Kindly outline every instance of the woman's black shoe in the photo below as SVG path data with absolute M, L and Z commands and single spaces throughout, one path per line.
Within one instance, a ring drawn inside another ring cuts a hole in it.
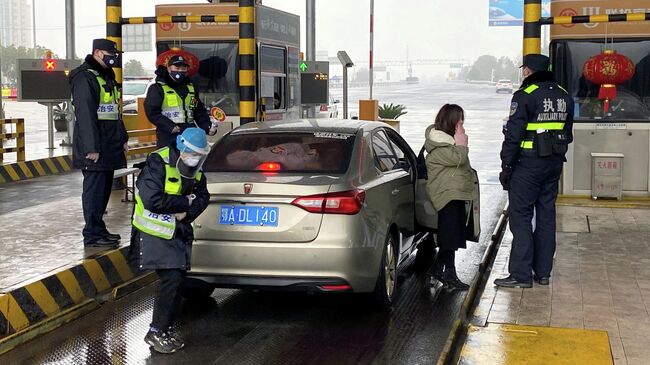
M 462 282 L 457 276 L 456 272 L 455 267 L 445 267 L 444 278 L 443 282 L 446 284 L 444 285 L 450 289 L 465 291 L 469 289 L 469 285 Z

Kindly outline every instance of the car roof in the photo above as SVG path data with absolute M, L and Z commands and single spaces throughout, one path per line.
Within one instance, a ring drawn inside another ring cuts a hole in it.
M 346 133 L 355 134 L 360 130 L 371 130 L 380 127 L 388 126 L 384 123 L 369 121 L 337 119 L 298 119 L 296 120 L 266 122 L 258 122 L 246 124 L 232 131 L 231 134 L 235 135 L 244 134 L 253 134 L 267 132 L 293 132 L 295 133 L 306 132 L 310 133 L 315 131 L 339 133 Z

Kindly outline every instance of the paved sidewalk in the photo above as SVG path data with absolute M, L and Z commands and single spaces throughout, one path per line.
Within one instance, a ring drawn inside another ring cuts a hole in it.
M 511 324 L 607 331 L 612 354 L 616 365 L 650 365 L 650 209 L 616 209 L 567 206 L 558 208 L 558 244 L 550 286 L 534 285 L 533 289 L 510 289 L 496 288 L 493 284 L 494 279 L 507 276 L 507 267 L 512 237 L 508 231 L 497 254 L 492 271 L 471 323 L 479 327 L 491 324 Z M 539 348 L 539 351 L 554 351 L 548 348 Z
M 100 248 L 84 248 L 81 232 L 84 222 L 81 204 L 81 173 L 76 172 L 68 174 L 50 176 L 37 179 L 1 185 L 0 190 L 0 273 L 0 293 L 26 281 L 31 281 L 53 270 L 65 267 L 104 250 Z M 130 227 L 130 220 L 133 204 L 122 202 L 123 190 L 113 191 L 107 210 L 105 221 L 109 230 L 122 235 L 122 246 L 129 245 Z

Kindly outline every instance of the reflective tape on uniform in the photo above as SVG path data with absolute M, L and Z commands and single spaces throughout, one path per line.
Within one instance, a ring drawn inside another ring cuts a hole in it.
M 520 145 L 521 148 L 526 149 L 532 149 L 533 147 L 533 141 L 522 141 Z
M 97 114 L 98 120 L 119 120 L 119 109 L 118 104 L 114 103 L 102 103 L 98 105 Z
M 547 130 L 563 130 L 564 128 L 564 122 L 544 122 L 540 123 L 532 122 L 527 124 L 526 130 L 529 131 L 535 131 L 540 129 Z
M 524 89 L 524 93 L 525 92 L 528 94 L 530 94 L 539 88 L 539 86 L 533 84 Z
M 173 227 L 169 227 L 161 224 L 160 220 L 151 221 L 143 216 L 136 214 L 133 222 L 134 226 L 143 232 L 151 235 L 165 239 L 172 239 L 175 229 L 175 223 Z

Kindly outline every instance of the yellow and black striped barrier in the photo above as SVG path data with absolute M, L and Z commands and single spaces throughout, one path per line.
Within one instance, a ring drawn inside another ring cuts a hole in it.
M 125 25 L 132 24 L 147 24 L 170 23 L 197 23 L 201 22 L 210 23 L 238 23 L 239 19 L 239 15 L 216 14 L 214 15 L 198 15 L 176 16 L 163 16 L 139 17 L 121 18 L 121 24 Z
M 255 121 L 257 116 L 256 93 L 256 65 L 255 56 L 256 52 L 255 33 L 255 7 L 254 0 L 239 0 L 239 56 L 240 68 L 239 72 L 240 100 L 240 123 L 241 125 Z
M 540 19 L 540 24 L 543 25 L 566 24 L 593 23 L 623 22 L 631 22 L 650 21 L 650 13 L 629 13 L 625 14 L 592 15 L 574 16 L 544 17 Z
M 84 314 L 88 311 L 83 309 L 88 308 L 90 303 L 95 302 L 94 309 L 98 297 L 122 286 L 126 283 L 133 283 L 142 274 L 129 265 L 127 258 L 129 247 L 109 251 L 92 258 L 86 259 L 75 265 L 59 272 L 53 273 L 33 282 L 11 288 L 0 294 L 0 355 L 22 342 L 39 334 L 50 331 L 61 324 L 56 321 L 56 317 L 67 316 L 66 322 L 74 318 L 71 314 L 82 309 Z M 147 271 L 146 276 L 152 276 Z
M 72 170 L 72 157 L 67 155 L 30 161 L 11 163 L 13 164 L 0 165 L 0 184 L 11 182 L 26 180 L 32 178 L 64 173 Z
M 533 54 L 537 54 L 541 53 L 541 25 L 549 25 L 591 23 L 630 22 L 650 21 L 650 13 L 634 13 L 618 14 L 596 15 L 585 15 L 567 16 L 545 17 L 541 17 L 541 0 L 524 0 L 524 16 L 523 39 L 523 55 Z

